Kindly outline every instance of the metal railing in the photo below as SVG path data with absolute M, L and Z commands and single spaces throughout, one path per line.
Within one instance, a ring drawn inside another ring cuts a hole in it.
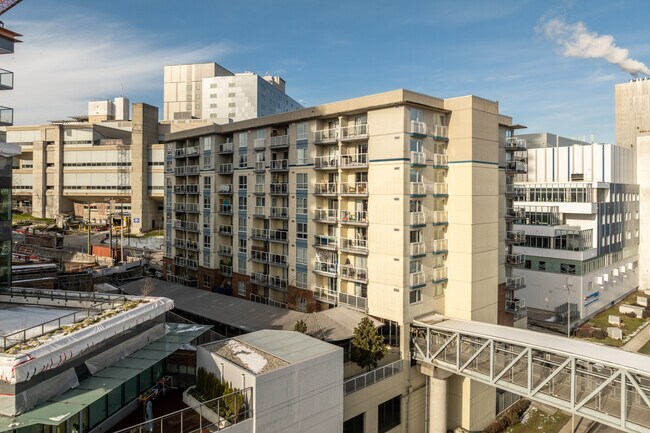
M 506 150 L 525 151 L 527 148 L 526 140 L 524 139 L 519 138 L 515 137 L 508 137 L 510 138 L 506 138 L 505 145 Z
M 445 154 L 433 154 L 431 159 L 433 164 L 433 167 L 442 168 L 447 168 L 448 166 L 448 156 Z
M 410 154 L 410 163 L 413 165 L 420 165 L 425 166 L 426 164 L 426 156 L 424 152 L 419 152 L 411 151 Z
M 411 120 L 410 125 L 410 133 L 414 134 L 425 135 L 426 135 L 427 131 L 427 127 L 426 123 L 421 121 Z
M 251 238 L 253 239 L 262 240 L 268 240 L 269 236 L 269 232 L 268 229 L 256 228 L 252 228 L 251 234 Z
M 361 252 L 363 253 L 368 252 L 368 247 L 367 240 L 363 239 L 349 238 L 341 238 L 341 248 L 343 249 L 350 250 L 354 252 Z
M 13 82 L 14 84 L 13 76 L 13 72 L 4 69 L 0 69 L 0 89 L 4 90 L 8 90 L 13 89 Z
M 219 154 L 226 154 L 233 153 L 233 143 L 224 143 L 219 145 Z
M 253 261 L 263 263 L 268 263 L 268 261 L 269 253 L 265 251 L 254 250 L 250 250 L 250 260 Z
M 289 163 L 287 159 L 282 159 L 280 160 L 275 160 L 271 161 L 270 170 L 273 171 L 288 171 L 289 167 Z
M 323 170 L 332 169 L 337 169 L 339 165 L 339 160 L 337 155 L 326 155 L 324 156 L 316 156 L 314 159 L 314 169 L 325 169 Z
M 284 195 L 288 194 L 288 183 L 271 183 L 270 188 L 270 194 L 279 194 Z
M 337 239 L 335 236 L 323 235 L 314 235 L 314 246 L 317 247 L 333 248 L 335 249 L 338 245 Z
M 441 224 L 448 223 L 448 212 L 446 211 L 433 211 L 432 214 L 432 222 L 435 224 Z
M 368 280 L 368 272 L 367 268 L 357 267 L 352 265 L 342 264 L 340 267 L 340 277 L 348 279 L 367 282 Z
M 443 182 L 437 182 L 432 184 L 433 194 L 434 195 L 447 195 L 448 193 L 448 184 Z
M 218 234 L 221 235 L 228 236 L 232 236 L 233 234 L 232 225 L 219 225 L 218 230 Z
M 335 195 L 337 192 L 337 183 L 333 182 L 323 182 L 315 184 L 314 189 L 314 194 L 317 195 Z
M 426 193 L 426 187 L 424 183 L 422 182 L 410 182 L 410 194 L 413 195 L 425 195 Z
M 314 143 L 333 141 L 336 141 L 338 138 L 338 128 L 330 128 L 332 129 L 327 129 L 315 131 L 314 136 Z
M 447 268 L 445 267 L 437 267 L 439 268 L 435 268 L 432 270 L 432 274 L 433 282 L 436 283 L 442 282 L 446 280 L 447 280 L 448 276 Z
M 425 243 L 421 242 L 415 242 L 409 244 L 409 252 L 410 256 L 413 256 L 424 255 L 426 251 L 426 247 Z
M 270 275 L 268 285 L 269 283 L 269 287 L 279 290 L 283 291 L 287 291 L 288 287 L 288 280 L 284 278 L 276 276 L 271 276 Z
M 368 223 L 368 211 L 360 211 L 352 210 L 354 211 L 344 210 L 340 210 L 340 222 L 343 224 L 349 223 L 356 224 L 364 224 Z
M 411 225 L 422 225 L 426 224 L 426 217 L 424 213 L 425 212 L 410 212 L 409 216 L 410 224 Z
M 336 305 L 338 298 L 338 291 L 329 289 L 322 286 L 314 286 L 312 290 L 314 298 L 320 301 L 325 302 L 329 304 Z
M 368 311 L 368 305 L 367 298 L 350 294 L 339 292 L 339 300 L 338 298 L 339 305 L 345 305 L 350 307 L 356 309 L 366 312 Z
M 426 284 L 426 276 L 425 272 L 421 271 L 409 274 L 409 283 L 410 287 L 416 287 L 421 286 Z
M 286 207 L 271 207 L 271 211 L 270 216 L 272 218 L 288 218 L 288 208 Z
M 507 231 L 506 234 L 506 242 L 511 243 L 522 243 L 526 241 L 526 236 L 524 231 Z
M 342 154 L 340 157 L 340 168 L 353 168 L 368 167 L 368 153 L 350 153 L 348 154 Z
M 358 124 L 350 126 L 340 128 L 340 136 L 342 140 L 348 139 L 365 138 L 368 136 L 368 124 Z
M 220 245 L 219 245 L 218 249 L 218 253 L 219 255 L 228 256 L 232 256 L 232 246 Z
M 219 164 L 218 169 L 218 173 L 221 174 L 232 174 L 233 172 L 233 165 L 232 163 L 228 163 L 226 164 Z
M 233 193 L 232 184 L 221 184 L 218 189 L 218 193 L 221 194 L 231 194 Z
M 322 222 L 329 222 L 333 223 L 337 221 L 337 217 L 338 211 L 337 209 L 314 209 L 314 220 Z
M 438 239 L 433 241 L 433 247 L 432 249 L 434 253 L 439 253 L 448 251 L 448 240 L 446 239 Z
M 270 230 L 269 233 L 269 240 L 273 242 L 280 242 L 284 243 L 288 242 L 288 232 L 285 230 Z
M 276 136 L 270 137 L 270 148 L 274 148 L 285 147 L 289 146 L 289 136 L 287 135 L 282 135 L 280 136 Z
M 348 395 L 354 392 L 376 383 L 382 380 L 392 376 L 402 371 L 404 360 L 400 359 L 385 366 L 377 368 L 371 371 L 348 379 L 344 381 L 344 395 Z
M 337 276 L 337 264 L 333 262 L 329 262 L 315 261 L 313 265 L 313 271 L 323 273 L 329 276 Z
M 268 281 L 268 274 L 258 272 L 254 272 L 252 273 L 251 274 L 251 282 L 255 284 L 264 285 L 266 285 Z
M 254 139 L 254 149 L 264 149 L 266 146 L 266 138 L 258 138 Z

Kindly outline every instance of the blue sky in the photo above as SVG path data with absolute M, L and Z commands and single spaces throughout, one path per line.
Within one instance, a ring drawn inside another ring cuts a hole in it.
M 593 33 L 613 35 L 618 46 L 628 49 L 632 58 L 650 64 L 650 2 L 614 0 L 604 1 L 465 0 L 400 2 L 394 1 L 218 1 L 211 0 L 151 1 L 26 0 L 1 17 L 6 26 L 25 35 L 14 56 L 0 58 L 0 66 L 16 72 L 16 90 L 8 93 L 7 104 L 15 107 L 15 124 L 33 123 L 85 112 L 87 99 L 119 96 L 121 84 L 132 102 L 140 101 L 162 106 L 162 65 L 172 63 L 216 61 L 234 72 L 247 70 L 284 76 L 289 95 L 309 106 L 403 87 L 443 98 L 471 94 L 499 101 L 502 112 L 529 127 L 529 131 L 551 131 L 567 136 L 595 136 L 597 141 L 613 141 L 615 135 L 614 106 L 614 84 L 628 80 L 630 75 L 601 59 L 564 57 L 559 46 L 537 31 L 540 21 L 559 16 L 568 23 L 582 21 Z

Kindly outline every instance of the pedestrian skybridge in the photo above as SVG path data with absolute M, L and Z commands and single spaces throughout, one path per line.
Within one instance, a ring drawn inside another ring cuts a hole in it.
M 625 431 L 650 433 L 650 357 L 627 352 L 614 348 L 582 341 L 515 328 L 469 321 L 447 320 L 439 315 L 413 322 L 412 328 L 412 357 L 419 362 L 515 393 L 525 397 Z

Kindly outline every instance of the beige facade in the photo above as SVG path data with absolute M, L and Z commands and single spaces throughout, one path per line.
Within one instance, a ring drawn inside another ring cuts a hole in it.
M 650 132 L 650 78 L 642 78 L 638 79 L 633 79 L 626 83 L 620 83 L 615 86 L 616 133 L 616 144 L 628 148 L 634 148 L 636 144 L 636 140 L 639 135 Z
M 409 324 L 417 317 L 438 312 L 450 317 L 496 323 L 499 309 L 499 284 L 506 281 L 503 260 L 507 253 L 503 234 L 503 193 L 499 187 L 506 165 L 505 137 L 513 132 L 510 118 L 500 115 L 497 103 L 471 96 L 444 100 L 404 90 L 399 90 L 241 122 L 200 128 L 167 135 L 165 154 L 165 271 L 166 279 L 285 308 L 312 311 L 343 305 L 364 311 L 397 330 L 396 347 L 403 355 L 405 370 L 385 381 L 345 397 L 345 420 L 364 413 L 367 432 L 377 431 L 376 416 L 379 405 L 396 395 L 401 396 L 403 426 L 409 425 L 407 431 L 422 431 L 424 426 L 425 376 L 408 366 Z M 462 426 L 473 431 L 482 429 L 495 415 L 495 389 L 458 377 L 440 380 L 450 400 L 445 414 L 449 427 Z

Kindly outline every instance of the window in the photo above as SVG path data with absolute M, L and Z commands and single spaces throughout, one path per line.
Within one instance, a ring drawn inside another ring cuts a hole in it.
M 433 296 L 435 297 L 442 296 L 446 287 L 446 283 L 443 283 L 439 284 L 434 284 L 433 287 Z
M 211 206 L 211 198 L 209 195 L 205 195 L 203 198 L 203 209 L 209 211 Z
M 307 149 L 297 149 L 296 152 L 297 158 L 297 162 L 296 162 L 298 165 L 302 165 L 307 164 Z
M 307 190 L 308 184 L 308 177 L 307 173 L 297 173 L 296 176 L 296 189 L 299 190 Z
M 210 176 L 206 176 L 205 178 L 204 176 L 204 188 L 207 189 L 211 189 L 211 178 Z
M 296 264 L 306 264 L 308 259 L 307 251 L 307 247 L 296 247 Z
M 399 395 L 379 405 L 378 410 L 378 433 L 384 433 L 401 424 L 400 416 L 401 414 L 401 409 L 400 405 L 401 401 L 401 397 Z
M 306 215 L 307 213 L 307 208 L 308 204 L 307 203 L 308 199 L 305 197 L 298 197 L 296 200 L 296 213 L 298 214 L 302 214 Z
M 575 274 L 576 272 L 576 266 L 571 264 L 563 263 L 561 263 L 560 267 L 561 273 L 571 274 Z
M 414 289 L 409 291 L 409 303 L 412 304 L 418 303 L 422 301 L 422 294 L 421 289 Z
M 296 125 L 296 138 L 297 140 L 301 140 L 308 139 L 308 123 L 304 122 L 305 123 L 300 123 Z
M 302 223 L 298 222 L 297 225 L 297 231 L 296 235 L 297 239 L 307 239 L 307 223 Z
M 306 289 L 307 287 L 307 273 L 298 271 L 296 273 L 296 286 L 297 288 Z
M 544 261 L 540 261 L 538 264 L 538 270 L 543 271 L 547 270 L 546 269 L 546 262 Z
M 228 92 L 228 97 L 235 97 L 236 94 L 234 92 L 230 92 L 229 94 Z M 233 86 L 228 86 L 231 87 L 235 87 Z
M 238 242 L 238 251 L 239 253 L 246 254 L 247 252 L 247 240 L 245 239 L 239 239 Z
M 187 85 L 186 88 L 186 90 L 192 90 L 192 86 L 191 85 Z
M 248 132 L 243 132 L 238 134 L 238 140 L 239 146 L 240 148 L 245 147 L 247 147 L 248 142 L 247 133 Z
M 246 232 L 247 228 L 247 220 L 245 216 L 242 216 L 238 218 L 238 231 L 241 232 Z
M 256 131 L 256 139 L 265 139 L 266 137 L 266 130 L 262 129 Z
M 238 272 L 241 274 L 246 274 L 247 272 L 246 261 L 244 260 L 239 260 L 238 263 Z
M 210 156 L 204 156 L 203 159 L 203 169 L 206 170 L 210 170 L 213 168 L 212 163 L 212 157 Z
M 209 289 L 211 288 L 211 284 L 209 275 L 203 275 L 203 287 L 207 289 Z
M 209 249 L 211 246 L 211 236 L 209 235 L 204 235 L 203 238 L 203 247 L 207 249 Z
M 239 168 L 246 168 L 247 166 L 247 153 L 240 153 L 239 156 Z
M 239 196 L 238 199 L 238 210 L 242 212 L 246 212 L 247 210 L 247 197 L 245 196 Z
M 243 175 L 238 177 L 239 186 L 239 190 L 247 190 L 247 176 L 245 175 Z
M 238 292 L 237 292 L 239 296 L 246 296 L 246 284 L 244 281 L 240 281 L 239 283 L 238 281 Z
M 364 419 L 365 413 L 362 413 L 344 422 L 343 433 L 365 433 L 364 424 Z

